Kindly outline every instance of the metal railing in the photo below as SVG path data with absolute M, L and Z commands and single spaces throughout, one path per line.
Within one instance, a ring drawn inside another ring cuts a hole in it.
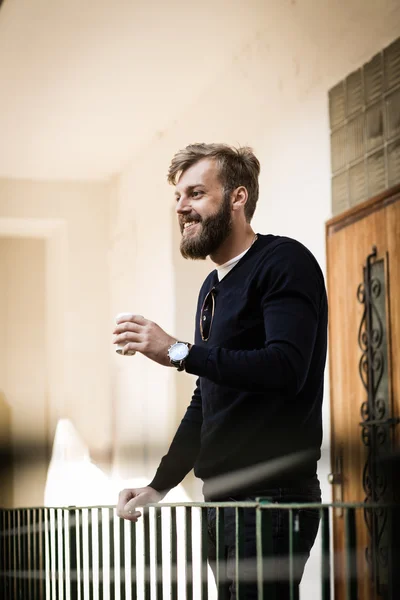
M 290 600 L 296 600 L 295 568 L 299 535 L 299 511 L 306 509 L 317 509 L 320 514 L 321 571 L 320 569 L 321 600 L 334 599 L 334 586 L 332 544 L 332 512 L 341 508 L 343 523 L 345 563 L 344 586 L 346 600 L 359 600 L 357 556 L 357 525 L 360 515 L 365 512 L 366 504 L 274 504 L 262 499 L 256 502 L 163 504 L 152 505 L 144 509 L 142 518 L 136 524 L 117 518 L 114 507 L 88 507 L 0 509 L 1 536 L 0 541 L 0 598 L 7 600 L 134 600 L 154 600 L 183 598 L 205 600 L 217 596 L 207 559 L 208 549 L 208 509 L 215 509 L 216 544 L 215 575 L 218 598 L 223 598 L 226 591 L 223 575 L 225 556 L 225 517 L 228 509 L 234 512 L 236 533 L 235 568 L 236 597 L 240 600 L 246 599 L 246 576 L 244 548 L 244 526 L 245 510 L 256 510 L 257 552 L 255 570 L 259 600 L 279 600 L 269 563 L 272 558 L 272 510 L 288 511 L 288 559 Z M 394 506 L 368 505 L 368 511 L 394 510 Z M 387 599 L 393 600 L 397 597 L 389 585 Z

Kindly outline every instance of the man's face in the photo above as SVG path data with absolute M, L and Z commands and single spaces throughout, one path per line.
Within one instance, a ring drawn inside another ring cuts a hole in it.
M 225 193 L 219 178 L 219 168 L 217 162 L 212 159 L 202 159 L 182 174 L 176 187 L 177 212 L 182 236 L 180 247 L 181 254 L 184 258 L 203 259 L 215 253 L 232 231 L 232 220 L 230 198 L 230 194 Z

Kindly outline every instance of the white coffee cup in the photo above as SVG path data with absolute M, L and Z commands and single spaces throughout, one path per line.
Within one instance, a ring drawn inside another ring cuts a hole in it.
M 136 351 L 130 350 L 123 354 L 123 349 L 126 344 L 127 343 L 120 344 L 122 343 L 118 344 L 116 348 L 116 352 L 121 355 L 130 356 L 136 355 Z M 130 318 L 134 315 L 132 313 L 128 313 L 124 312 L 126 313 L 119 313 L 116 317 L 116 321 L 122 318 Z

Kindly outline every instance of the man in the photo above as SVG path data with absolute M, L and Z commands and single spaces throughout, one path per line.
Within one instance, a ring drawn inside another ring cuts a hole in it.
M 316 472 L 322 437 L 322 397 L 327 338 L 327 301 L 322 273 L 312 254 L 300 243 L 285 237 L 256 234 L 250 226 L 258 198 L 260 163 L 249 148 L 236 149 L 220 144 L 194 144 L 177 153 L 171 163 L 167 180 L 175 186 L 176 210 L 182 235 L 180 250 L 184 258 L 205 259 L 208 255 L 217 268 L 205 279 L 199 295 L 194 346 L 169 335 L 156 324 L 140 316 L 120 320 L 115 330 L 115 343 L 126 343 L 125 351 L 137 351 L 164 366 L 172 366 L 198 376 L 193 397 L 168 451 L 148 487 L 121 491 L 118 504 L 118 516 L 134 521 L 140 516 L 137 507 L 160 501 L 194 467 L 196 475 L 204 481 L 205 500 L 241 500 L 267 496 L 273 502 L 320 502 L 320 490 Z M 278 581 L 278 599 L 289 599 L 288 570 L 288 512 L 272 510 L 274 557 L 280 557 L 273 574 Z M 298 516 L 300 526 L 298 549 L 301 558 L 295 573 L 296 590 L 318 529 L 319 511 L 302 509 Z M 226 580 L 231 598 L 235 598 L 234 570 L 235 534 L 232 512 L 227 511 L 225 521 Z M 245 517 L 245 556 L 248 564 L 256 554 L 255 511 L 247 511 Z M 215 510 L 209 512 L 209 558 L 212 566 L 215 558 Z M 249 582 L 246 589 L 246 598 L 257 598 L 257 585 Z

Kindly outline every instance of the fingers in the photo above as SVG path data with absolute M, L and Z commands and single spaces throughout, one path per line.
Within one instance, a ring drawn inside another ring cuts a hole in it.
M 126 344 L 130 342 L 136 343 L 140 343 L 142 340 L 143 335 L 137 332 L 129 331 L 124 331 L 124 332 L 117 335 L 115 337 L 113 341 L 114 344 L 122 344 L 120 345 Z
M 113 332 L 115 334 L 120 334 L 126 332 L 130 332 L 139 333 L 143 327 L 136 323 L 128 321 L 125 321 L 121 323 L 116 325 Z
M 146 319 L 141 315 L 132 315 L 130 316 L 119 316 L 116 320 L 117 325 L 119 325 L 122 323 L 135 323 L 138 325 L 144 325 L 147 323 L 147 319 Z
M 117 508 L 117 515 L 122 518 L 135 522 L 136 522 L 141 515 L 141 512 L 136 509 L 139 506 L 143 507 L 151 503 L 157 503 L 162 499 L 162 495 L 152 488 L 148 487 L 144 488 L 124 490 L 120 493 Z
M 139 349 L 139 344 L 135 343 L 128 343 L 123 346 L 121 351 L 122 353 L 122 355 L 132 355 L 136 353 Z
M 123 512 L 125 506 L 131 499 L 135 497 L 136 493 L 134 489 L 125 489 L 120 492 L 116 509 L 118 515 L 120 516 L 120 513 Z
M 135 509 L 139 501 L 140 496 L 135 489 L 126 489 L 120 492 L 117 506 L 116 511 L 118 516 L 132 521 L 136 522 L 141 515 L 141 513 Z

